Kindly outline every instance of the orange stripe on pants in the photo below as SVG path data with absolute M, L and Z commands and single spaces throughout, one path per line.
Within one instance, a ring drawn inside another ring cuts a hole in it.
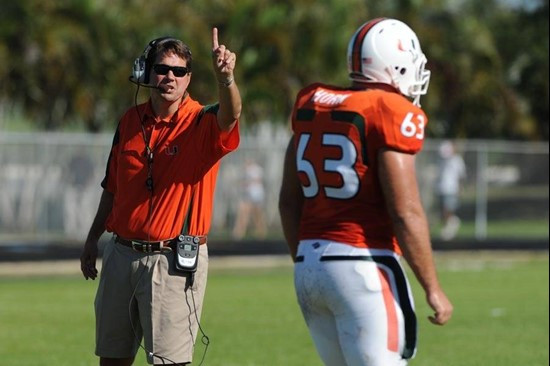
M 391 289 L 389 277 L 387 273 L 383 270 L 379 268 L 378 271 L 380 278 L 382 286 L 382 293 L 385 305 L 387 316 L 387 331 L 388 333 L 387 346 L 389 350 L 394 352 L 398 352 L 398 342 L 399 342 L 397 311 L 395 306 L 394 297 Z

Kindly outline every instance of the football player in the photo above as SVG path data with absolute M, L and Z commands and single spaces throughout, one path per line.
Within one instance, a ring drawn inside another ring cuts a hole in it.
M 279 207 L 284 232 L 295 267 L 295 286 L 298 302 L 320 357 L 326 365 L 402 366 L 416 353 L 417 322 L 409 284 L 399 260 L 403 255 L 425 292 L 427 302 L 434 312 L 428 319 L 434 324 L 443 325 L 450 319 L 453 307 L 440 285 L 434 264 L 426 216 L 421 203 L 415 172 L 415 154 L 421 150 L 428 118 L 420 107 L 420 97 L 427 92 L 431 72 L 425 69 L 427 61 L 415 32 L 403 22 L 394 19 L 378 18 L 363 24 L 350 39 L 347 55 L 351 87 L 339 87 L 317 83 L 306 87 L 298 93 L 292 115 L 293 136 L 286 151 Z

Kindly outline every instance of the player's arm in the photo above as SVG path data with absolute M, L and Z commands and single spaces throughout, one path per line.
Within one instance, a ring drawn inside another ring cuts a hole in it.
M 81 270 L 85 278 L 95 279 L 97 276 L 96 261 L 98 253 L 98 242 L 102 234 L 104 233 L 106 221 L 113 207 L 114 195 L 106 190 L 104 190 L 101 197 L 97 212 L 89 232 L 80 258 L 81 262 Z
M 218 124 L 222 131 L 229 131 L 233 128 L 240 116 L 242 107 L 242 103 L 240 93 L 234 78 L 234 70 L 236 63 L 236 55 L 223 45 L 219 45 L 218 40 L 218 32 L 217 28 L 213 28 L 212 37 L 212 56 L 214 69 L 218 83 L 219 97 L 219 108 L 217 116 Z
M 287 147 L 284 161 L 283 176 L 279 197 L 279 211 L 284 235 L 288 245 L 293 262 L 296 256 L 298 241 L 298 233 L 303 204 L 304 200 L 303 193 L 297 172 L 296 159 L 296 155 L 294 143 L 294 138 L 291 138 Z
M 415 155 L 403 153 L 383 148 L 378 155 L 380 181 L 389 212 L 392 219 L 395 232 L 406 260 L 426 293 L 427 302 L 434 311 L 435 315 L 428 317 L 432 323 L 442 325 L 446 323 L 452 315 L 453 307 L 439 284 L 434 263 L 427 219 L 421 202 L 416 179 L 415 162 Z

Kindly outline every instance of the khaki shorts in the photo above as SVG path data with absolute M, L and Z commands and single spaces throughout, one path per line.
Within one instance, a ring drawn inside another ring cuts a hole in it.
M 163 358 L 179 363 L 191 362 L 195 340 L 197 336 L 198 327 L 206 285 L 208 265 L 208 251 L 206 245 L 200 245 L 198 266 L 193 287 L 186 290 L 188 275 L 174 273 L 173 252 L 145 254 L 116 243 L 112 240 L 106 245 L 103 256 L 103 263 L 95 302 L 96 324 L 96 355 L 107 358 L 126 358 L 135 356 L 143 338 L 149 364 L 163 364 Z

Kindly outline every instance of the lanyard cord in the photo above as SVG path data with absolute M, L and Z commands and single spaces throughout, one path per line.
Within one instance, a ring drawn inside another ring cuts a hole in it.
M 153 211 L 153 197 L 154 193 L 153 172 L 153 157 L 154 159 L 153 151 L 149 144 L 149 139 L 146 138 L 145 130 L 142 121 L 141 126 L 144 140 L 146 147 L 147 171 L 146 185 L 147 189 L 150 193 L 149 197 L 148 218 L 148 228 L 147 233 L 148 237 L 148 241 L 151 241 L 151 231 Z
M 150 140 L 153 131 L 151 131 L 151 135 L 148 139 L 146 133 L 144 126 L 144 119 L 139 110 L 137 103 L 137 98 L 139 91 L 139 83 L 134 97 L 134 102 L 137 114 L 140 121 L 140 125 L 143 139 L 145 144 L 145 151 L 147 163 L 147 171 L 146 186 L 150 193 L 149 197 L 148 218 L 148 229 L 147 231 L 148 241 L 151 241 L 151 232 L 153 209 L 153 187 L 154 189 L 153 180 L 153 159 L 154 157 L 153 150 L 150 146 Z
M 153 208 L 153 178 L 152 174 L 153 166 L 153 150 L 150 145 L 150 137 L 148 140 L 144 126 L 144 120 L 139 110 L 137 103 L 137 97 L 140 85 L 138 84 L 135 95 L 134 100 L 136 110 L 140 123 L 142 134 L 146 149 L 146 156 L 148 168 L 146 183 L 147 188 L 150 192 L 149 200 L 148 219 L 148 241 L 151 241 L 150 238 Z M 180 365 L 180 364 L 147 350 L 141 343 L 137 335 L 132 322 L 131 313 L 132 300 L 135 296 L 139 282 L 140 282 L 144 271 L 147 267 L 147 262 L 139 278 L 138 283 L 134 289 L 129 304 L 129 308 L 130 322 L 134 335 L 139 342 L 139 347 L 146 351 L 148 355 L 154 359 L 154 357 L 160 358 L 163 364 L 167 361 L 174 365 Z M 198 316 L 193 291 L 194 290 L 190 289 L 194 310 L 195 317 L 200 331 L 202 333 L 201 342 L 206 346 L 201 360 L 199 366 L 203 364 L 210 342 L 209 338 L 204 332 L 202 328 Z M 191 197 L 186 217 L 184 219 L 182 230 L 182 234 L 188 234 L 191 219 L 191 215 L 195 193 L 195 187 L 192 187 Z M 186 295 L 186 300 L 189 307 L 190 305 Z M 147 261 L 149 261 L 149 256 L 147 256 Z M 151 131 L 151 138 L 153 131 Z

